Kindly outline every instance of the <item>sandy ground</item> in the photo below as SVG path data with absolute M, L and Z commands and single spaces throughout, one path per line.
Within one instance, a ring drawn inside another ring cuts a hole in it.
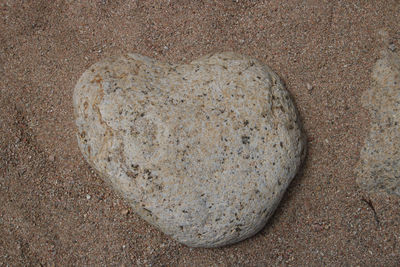
M 363 91 L 370 87 L 372 66 L 389 43 L 400 49 L 400 1 L 319 1 L 315 0 L 265 1 L 70 1 L 2 1 L 0 8 L 0 265 L 21 266 L 114 265 L 139 266 L 400 266 L 400 199 L 392 195 L 367 193 L 358 188 L 353 170 L 370 125 L 368 111 L 362 108 L 360 98 Z M 121 198 L 112 192 L 85 162 L 77 147 L 72 108 L 72 94 L 75 83 L 83 71 L 98 60 L 111 55 L 135 52 L 166 61 L 188 62 L 206 53 L 231 50 L 252 56 L 271 66 L 283 79 L 296 102 L 308 137 L 308 156 L 302 170 L 292 183 L 276 213 L 265 228 L 254 237 L 238 244 L 218 249 L 193 249 L 180 245 L 138 218 Z

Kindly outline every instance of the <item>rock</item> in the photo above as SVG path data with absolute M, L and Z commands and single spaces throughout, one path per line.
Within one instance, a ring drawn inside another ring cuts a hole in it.
M 127 209 L 123 209 L 121 212 L 122 215 L 128 215 L 129 214 L 129 210 Z
M 196 247 L 216 247 L 234 243 L 254 235 L 263 227 L 277 206 L 285 190 L 296 173 L 304 154 L 305 143 L 299 124 L 299 119 L 294 106 L 280 79 L 268 67 L 253 59 L 232 53 L 221 53 L 204 57 L 184 65 L 167 64 L 136 54 L 110 58 L 93 65 L 82 76 L 75 87 L 74 102 L 79 146 L 85 158 L 115 190 L 121 194 L 141 217 L 181 243 Z
M 357 181 L 360 187 L 370 192 L 383 192 L 395 195 L 400 196 L 400 58 L 399 54 L 388 50 L 383 53 L 382 59 L 378 60 L 374 67 L 372 76 L 374 83 L 370 89 L 364 92 L 362 99 L 363 106 L 370 110 L 371 122 L 370 132 L 360 153 L 360 160 L 356 168 L 358 176 Z

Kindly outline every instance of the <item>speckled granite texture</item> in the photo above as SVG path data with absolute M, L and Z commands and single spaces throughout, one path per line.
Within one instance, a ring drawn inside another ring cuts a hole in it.
M 266 66 L 253 59 L 232 53 L 219 53 L 201 58 L 185 65 L 163 63 L 137 54 L 109 58 L 92 66 L 82 76 L 75 87 L 74 102 L 79 146 L 86 159 L 132 206 L 141 217 L 178 241 L 190 246 L 201 247 L 216 247 L 234 243 L 254 235 L 263 227 L 276 208 L 284 192 L 300 166 L 305 150 L 305 143 L 299 124 L 297 112 L 279 77 Z
M 365 91 L 362 100 L 364 107 L 369 109 L 372 121 L 370 133 L 360 154 L 360 159 L 357 170 L 358 176 L 357 182 L 362 188 L 372 192 L 383 192 L 400 196 L 400 58 L 399 54 L 393 51 L 388 50 L 383 52 L 383 57 L 374 65 L 373 74 L 374 84 L 370 89 Z

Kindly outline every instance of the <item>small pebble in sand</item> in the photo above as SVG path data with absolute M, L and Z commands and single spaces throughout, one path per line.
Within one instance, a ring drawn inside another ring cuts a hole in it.
M 311 93 L 313 89 L 313 87 L 310 83 L 306 83 L 306 86 L 309 93 Z
M 129 209 L 123 209 L 121 212 L 122 215 L 127 215 L 129 213 Z

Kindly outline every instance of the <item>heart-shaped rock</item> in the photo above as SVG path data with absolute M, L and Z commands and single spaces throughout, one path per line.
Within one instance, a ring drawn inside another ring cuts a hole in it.
M 277 206 L 285 190 L 296 173 L 303 157 L 305 144 L 294 105 L 278 76 L 267 67 L 256 60 L 232 53 L 219 53 L 182 65 L 164 63 L 136 54 L 110 58 L 95 64 L 84 73 L 77 84 L 74 93 L 74 104 L 79 146 L 85 158 L 115 190 L 121 194 L 141 217 L 178 241 L 190 246 L 203 247 L 215 247 L 234 243 L 253 235 L 263 227 Z

